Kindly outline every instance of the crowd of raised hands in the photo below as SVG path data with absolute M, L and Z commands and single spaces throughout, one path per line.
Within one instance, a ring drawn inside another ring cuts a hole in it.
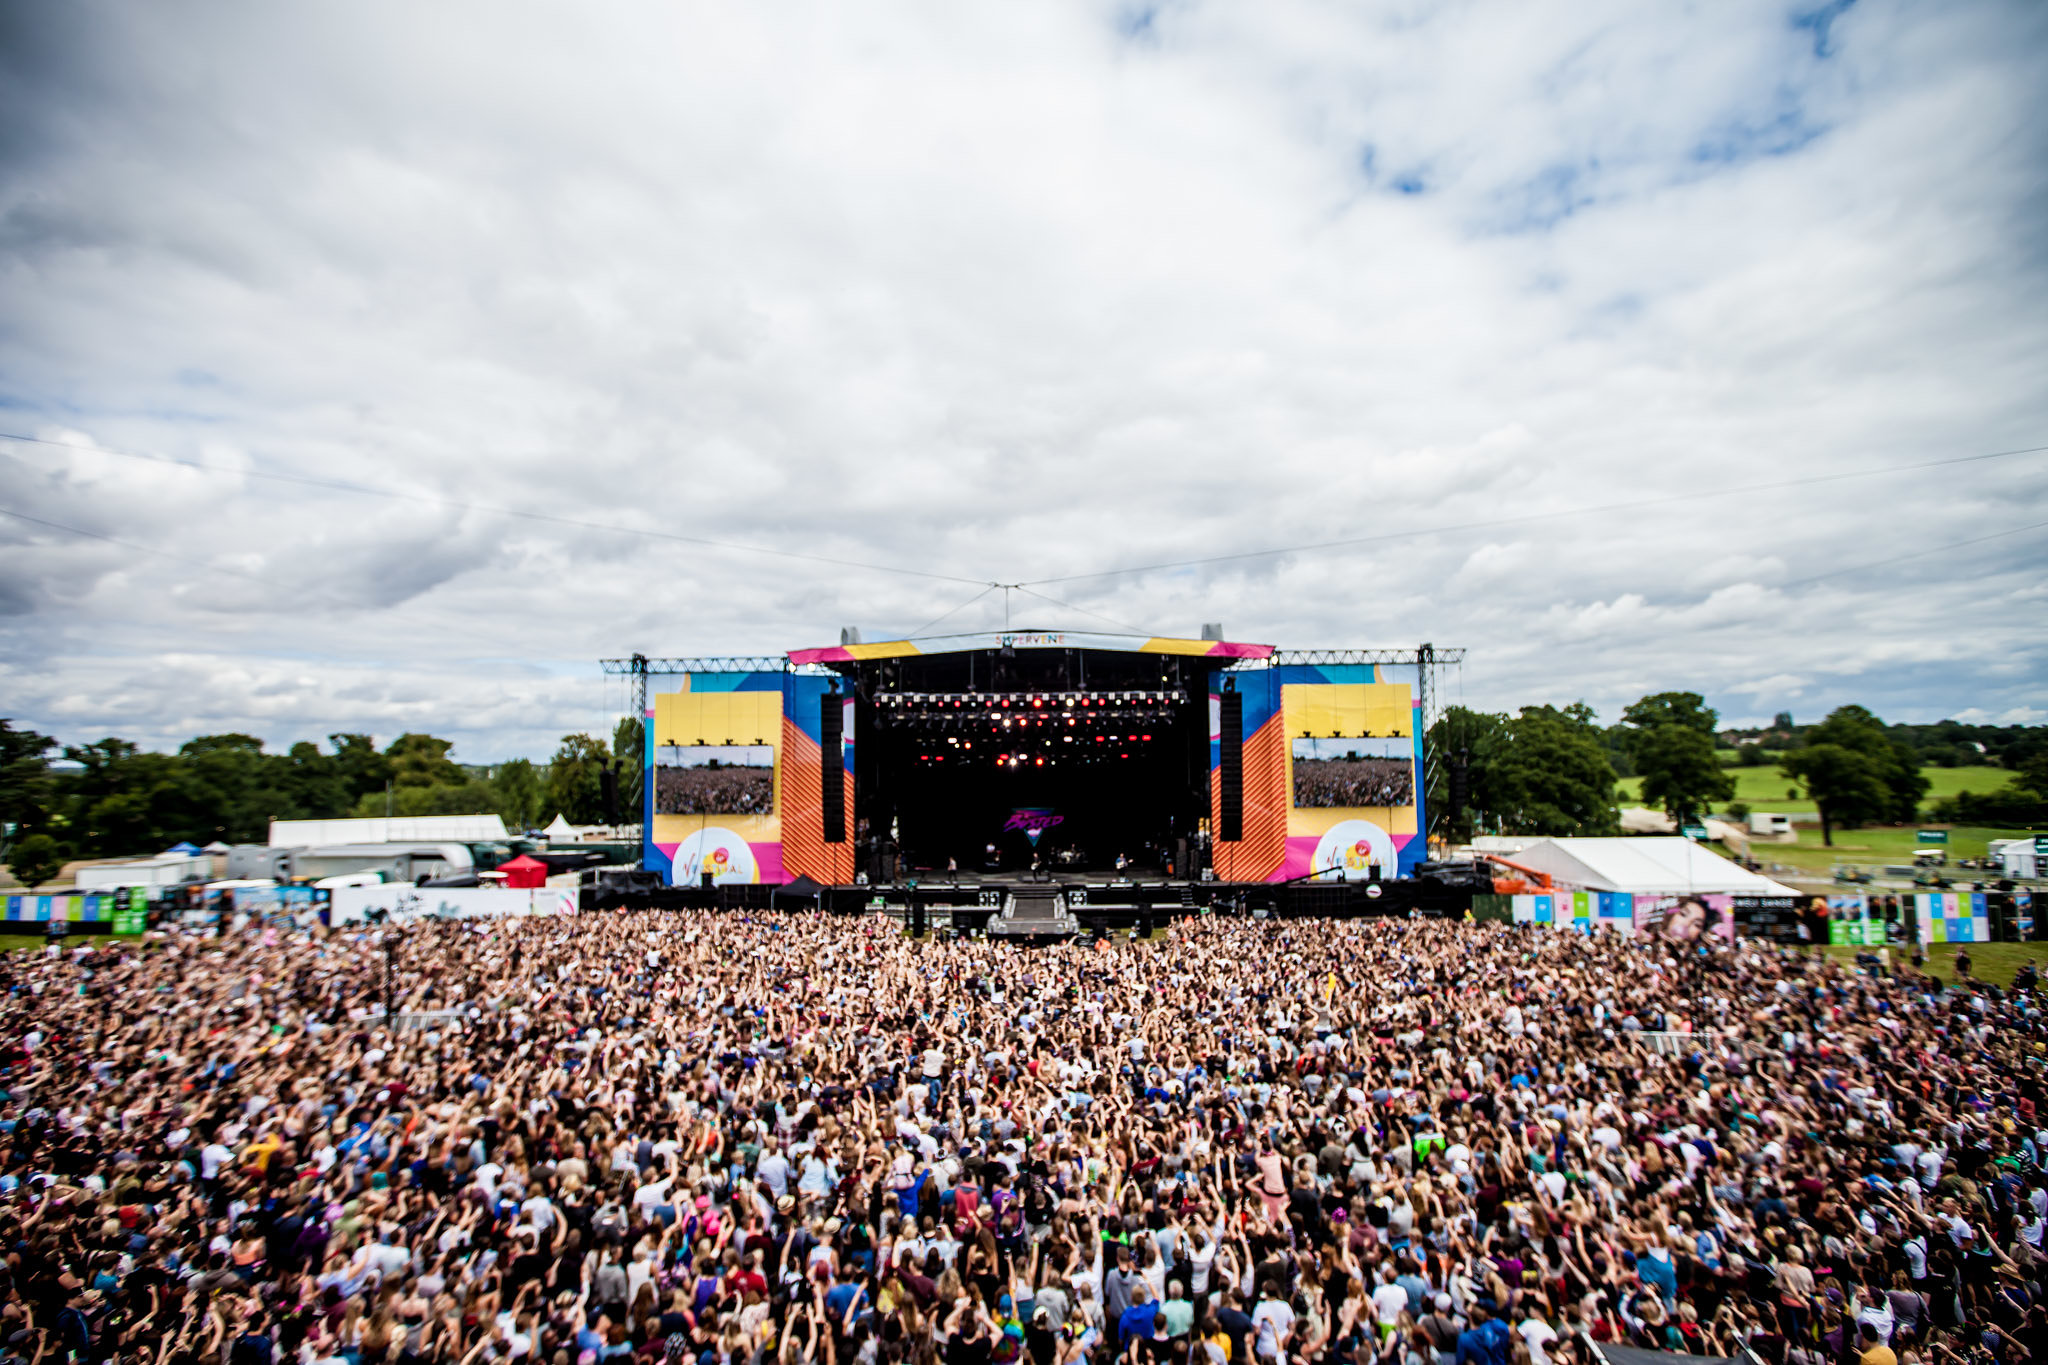
M 0 957 L 0 1365 L 88 1359 L 167 1365 L 596 1365 L 606 1362 L 1230 1365 L 1554 1365 L 1611 1343 L 1787 1363 L 2046 1359 L 2041 1019 L 2030 994 L 1938 983 L 1751 944 L 1677 946 L 1555 929 L 1451 922 L 1186 919 L 1154 940 L 1049 946 L 911 939 L 883 918 L 638 912 L 327 931 L 156 932 L 141 944 L 96 940 Z

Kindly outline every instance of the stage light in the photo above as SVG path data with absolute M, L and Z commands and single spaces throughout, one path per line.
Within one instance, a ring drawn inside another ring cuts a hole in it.
M 1149 734 L 1143 734 L 1140 739 L 1149 742 L 1153 737 Z
M 1036 759 L 1036 766 L 1044 766 L 1045 760 L 1042 756 Z

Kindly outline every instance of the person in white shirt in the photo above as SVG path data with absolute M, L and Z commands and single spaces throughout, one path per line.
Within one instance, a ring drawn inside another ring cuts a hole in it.
M 756 1176 L 768 1184 L 774 1197 L 778 1199 L 788 1193 L 791 1171 L 788 1160 L 780 1153 L 778 1139 L 768 1138 L 756 1163 Z
M 201 1153 L 201 1176 L 203 1180 L 210 1181 L 217 1179 L 222 1169 L 233 1161 L 233 1152 L 217 1139 L 203 1146 Z
M 1383 1339 L 1393 1331 L 1400 1315 L 1408 1306 L 1407 1290 L 1392 1281 L 1387 1266 L 1384 1262 L 1380 1271 L 1379 1282 L 1372 1291 L 1371 1297 L 1374 1304 L 1381 1335 Z
M 1258 1304 L 1251 1315 L 1255 1331 L 1253 1354 L 1262 1360 L 1280 1362 L 1285 1360 L 1296 1316 L 1290 1306 L 1278 1296 L 1277 1286 L 1268 1285 Z M 1405 1305 L 1405 1291 L 1396 1291 L 1401 1293 Z
M 1516 1330 L 1526 1345 L 1532 1365 L 1551 1365 L 1547 1347 L 1559 1339 L 1556 1331 L 1539 1314 L 1537 1304 L 1533 1302 L 1528 1305 L 1528 1315 Z

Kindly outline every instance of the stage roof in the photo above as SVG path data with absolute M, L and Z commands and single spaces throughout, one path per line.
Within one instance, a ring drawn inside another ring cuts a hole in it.
M 997 649 L 1079 649 L 1205 657 L 1223 660 L 1263 660 L 1274 654 L 1274 645 L 1087 632 L 1018 630 L 951 635 L 795 650 L 787 654 L 791 664 L 829 664 Z

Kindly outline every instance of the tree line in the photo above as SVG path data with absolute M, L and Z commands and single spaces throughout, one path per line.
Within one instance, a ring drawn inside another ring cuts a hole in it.
M 539 827 L 559 813 L 574 824 L 616 823 L 639 818 L 641 723 L 628 717 L 609 736 L 565 735 L 552 759 L 542 765 L 523 758 L 488 766 L 459 764 L 452 756 L 454 741 L 426 734 L 404 733 L 380 750 L 368 734 L 330 734 L 326 749 L 305 740 L 274 753 L 256 736 L 236 733 L 195 737 L 170 754 L 145 751 L 132 742 L 114 737 L 72 746 L 0 719 L 0 818 L 8 835 L 9 863 L 19 879 L 47 865 L 38 882 L 70 859 L 153 853 L 179 842 L 263 843 L 271 820 L 496 813 L 515 831 Z
M 1732 750 L 1722 745 L 1717 712 L 1696 692 L 1661 692 L 1626 707 L 1619 724 L 1602 728 L 1586 705 L 1524 707 L 1512 715 L 1449 707 L 1430 729 L 1432 829 L 1461 841 L 1481 832 L 1586 837 L 1618 833 L 1616 783 L 1622 775 L 1642 778 L 1641 800 L 1683 823 L 1726 808 L 1736 791 L 1729 764 L 1773 762 L 1814 801 L 1826 844 L 1837 828 L 1916 821 L 1929 786 L 1921 767 L 1965 751 L 1976 763 L 1999 762 L 2016 770 L 2003 789 L 1989 797 L 1945 799 L 1933 811 L 1940 818 L 1967 820 L 2002 814 L 2023 821 L 2048 816 L 2048 737 L 2043 727 L 1889 726 L 1859 704 L 1839 707 L 1818 723 L 1795 727 L 1787 715 L 1757 743 Z M 1998 748 L 1975 739 L 1972 732 L 1989 734 Z

